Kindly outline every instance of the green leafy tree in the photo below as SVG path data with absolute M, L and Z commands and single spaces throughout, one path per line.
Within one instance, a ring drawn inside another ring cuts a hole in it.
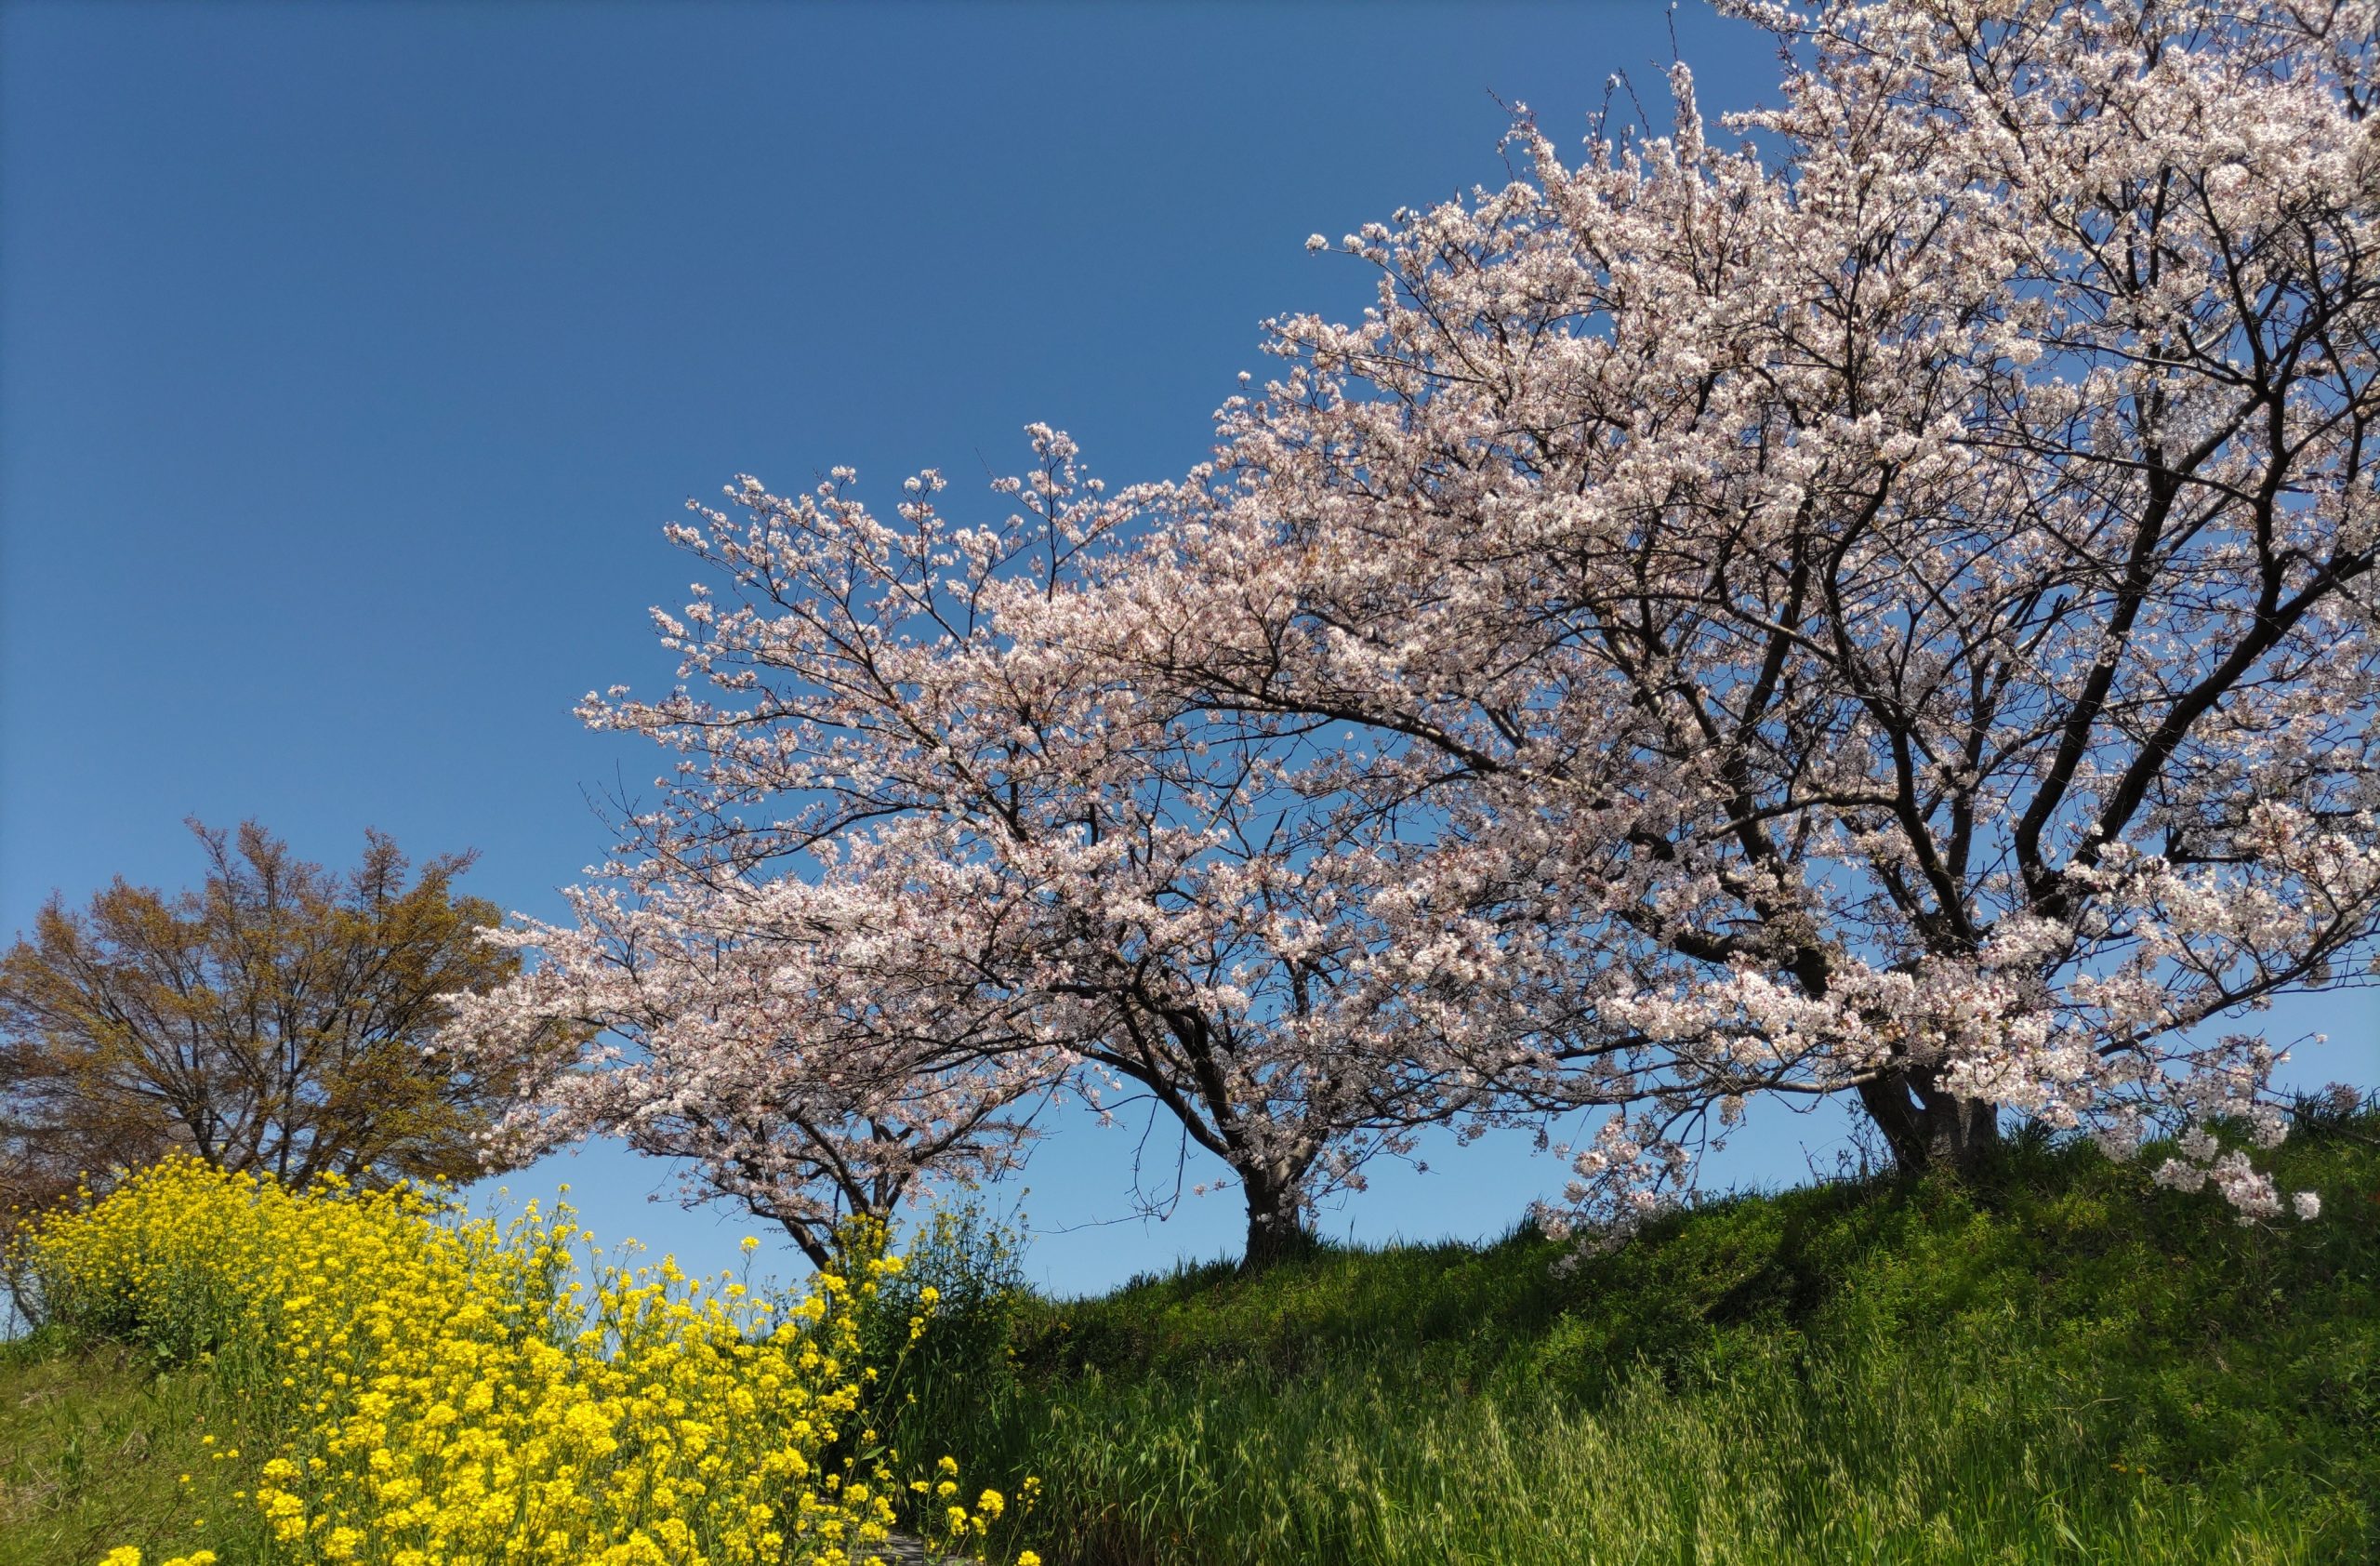
M 341 874 L 301 859 L 254 821 L 229 834 L 192 822 L 209 866 L 202 887 L 170 896 L 118 879 L 77 910 L 54 896 L 0 962 L 0 1208 L 34 1209 L 70 1189 L 82 1172 L 140 1163 L 177 1148 L 231 1170 L 261 1170 L 294 1185 L 328 1173 L 364 1182 L 480 1173 L 486 1131 L 515 1094 L 521 1070 L 546 1041 L 527 1040 L 512 1057 L 458 1060 L 434 1044 L 453 993 L 485 990 L 517 972 L 518 957 L 481 937 L 500 917 L 495 905 L 453 891 L 471 855 L 443 856 L 413 868 L 389 837 L 369 831 L 361 864 Z

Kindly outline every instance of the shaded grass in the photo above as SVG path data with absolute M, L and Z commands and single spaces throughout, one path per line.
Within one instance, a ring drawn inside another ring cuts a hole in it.
M 2368 1117 L 2302 1132 L 2280 1155 L 2284 1188 L 2320 1189 L 2328 1211 L 2318 1224 L 2239 1228 L 2207 1199 L 2154 1190 L 2142 1165 L 2110 1166 L 2087 1150 L 2020 1147 L 1980 1180 L 1819 1188 L 1737 1199 L 1668 1219 L 1623 1250 L 1560 1272 L 1561 1247 L 1527 1233 L 1491 1245 L 1329 1249 L 1250 1279 L 1227 1267 L 1188 1267 L 1092 1301 L 1020 1303 L 1009 1367 L 920 1390 L 905 1441 L 946 1448 L 988 1483 L 1039 1474 L 1049 1498 L 1030 1541 L 1052 1560 L 1092 1566 L 1229 1563 L 1901 1561 L 2356 1562 L 2380 1559 L 2380 1123 Z

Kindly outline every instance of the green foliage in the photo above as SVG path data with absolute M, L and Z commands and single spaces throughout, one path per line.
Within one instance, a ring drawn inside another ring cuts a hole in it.
M 906 1338 L 912 1315 L 929 1320 L 880 1394 L 903 1449 L 959 1457 L 972 1485 L 1043 1481 L 1025 1540 L 1054 1566 L 1332 1562 L 1332 1566 L 1595 1566 L 1617 1562 L 2367 1562 L 2380 1552 L 2380 1115 L 2311 1117 L 2279 1157 L 2284 1188 L 2319 1189 L 2327 1211 L 2316 1224 L 2236 1228 L 2205 1198 L 2167 1193 L 2087 1152 L 2021 1147 L 1982 1179 L 1827 1187 L 1732 1200 L 1662 1221 L 1627 1248 L 1562 1270 L 1563 1248 L 1524 1231 L 1485 1247 L 1328 1248 L 1251 1277 L 1228 1265 L 1182 1268 L 1093 1301 L 1049 1302 L 1024 1289 L 1014 1232 L 968 1208 L 924 1225 L 867 1330 Z M 49 1331 L 0 1348 L 0 1566 L 84 1566 L 122 1538 L 208 1540 L 232 1562 L 263 1559 L 264 1542 L 223 1536 L 250 1516 L 253 1456 L 272 1436 L 208 1374 Z
M 2021 1145 L 1981 1178 L 1825 1187 L 1730 1200 L 1666 1219 L 1622 1250 L 1563 1268 L 1564 1248 L 1524 1231 L 1493 1245 L 1330 1249 L 1250 1278 L 1226 1266 L 1184 1268 L 1093 1301 L 1019 1303 L 1012 1369 L 984 1397 L 936 1401 L 935 1435 L 989 1483 L 1038 1474 L 1049 1500 L 1033 1542 L 1053 1563 L 1258 1563 L 1893 1561 L 2324 1562 L 2380 1559 L 2380 1116 L 2307 1123 L 2279 1156 L 2282 1186 L 2323 1194 L 2321 1221 L 2241 1228 L 2206 1199 L 2155 1190 L 2143 1165 L 2111 1166 L 2088 1150 Z
M 889 1367 L 875 1394 L 880 1420 L 898 1449 L 920 1457 L 943 1456 L 948 1443 L 942 1432 L 981 1416 L 986 1406 L 1012 1400 L 1022 1390 L 1014 1367 L 1014 1340 L 1032 1303 L 1023 1267 L 1024 1236 L 1016 1228 L 988 1215 L 978 1202 L 934 1212 L 915 1228 L 903 1249 L 904 1269 L 881 1284 L 878 1294 L 861 1312 L 862 1339 L 868 1363 Z

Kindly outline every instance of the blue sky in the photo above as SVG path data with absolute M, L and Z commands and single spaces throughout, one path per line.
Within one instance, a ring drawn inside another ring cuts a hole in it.
M 1572 144 L 1613 71 L 1626 71 L 1659 112 L 1671 24 L 1658 4 L 1371 6 L 74 5 L 16 0 L 0 11 L 0 935 L 22 927 L 53 887 L 78 900 L 112 875 L 178 887 L 200 873 L 182 819 L 258 817 L 312 858 L 345 863 L 372 825 L 416 854 L 477 847 L 471 891 L 536 915 L 606 846 L 588 796 L 651 778 L 654 756 L 576 728 L 570 704 L 592 686 L 667 683 L 643 609 L 682 601 L 687 570 L 658 536 L 682 501 L 748 470 L 784 491 L 846 463 L 879 496 L 925 465 L 968 478 L 1017 466 L 1029 419 L 1067 427 L 1111 478 L 1171 474 L 1206 454 L 1210 419 L 1276 312 L 1355 312 L 1368 297 L 1357 262 L 1304 254 L 1301 242 L 1505 177 L 1498 144 L 1514 100 Z M 1078 1290 L 1237 1244 L 1236 1199 L 1189 1200 L 1164 1224 L 1130 1215 L 1135 1130 L 1064 1122 L 1020 1185 L 1042 1281 Z M 1426 1176 L 1391 1169 L 1329 1222 L 1368 1238 L 1501 1232 L 1561 1175 L 1518 1144 L 1447 1150 Z M 512 1178 L 522 1194 L 571 1178 L 594 1227 L 719 1267 L 752 1225 L 641 1202 L 665 1173 L 602 1147 Z M 1750 103 L 1775 81 L 1765 40 L 1691 7 L 1675 23 L 1708 109 Z M 1726 1165 L 1739 1180 L 1786 1181 L 1831 1162 L 1842 1123 L 1772 1115 Z M 2281 1022 L 2343 1035 L 2304 1075 L 2376 1081 L 2368 1001 L 2293 1009 Z

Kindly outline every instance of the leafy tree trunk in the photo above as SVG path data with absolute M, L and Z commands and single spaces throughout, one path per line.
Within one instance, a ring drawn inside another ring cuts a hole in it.
M 1939 1089 L 1931 1070 L 1895 1072 L 1859 1087 L 1860 1101 L 1884 1135 L 1900 1172 L 1912 1174 L 1937 1168 L 1968 1173 L 1986 1161 L 2000 1143 L 1997 1106 L 1986 1100 L 1964 1098 Z

